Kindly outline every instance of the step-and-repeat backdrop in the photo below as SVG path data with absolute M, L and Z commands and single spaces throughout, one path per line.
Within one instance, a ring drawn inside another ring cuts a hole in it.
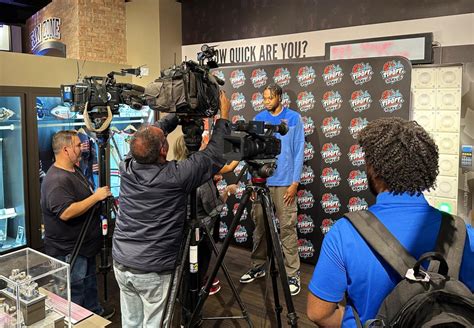
M 298 214 L 297 225 L 299 253 L 302 260 L 312 263 L 316 262 L 324 235 L 330 230 L 335 221 L 346 212 L 365 209 L 375 201 L 374 196 L 369 192 L 363 152 L 355 140 L 358 134 L 370 121 L 380 117 L 396 116 L 409 119 L 410 101 L 411 63 L 403 57 L 384 57 L 349 60 L 297 63 L 281 65 L 267 65 L 218 68 L 212 73 L 225 81 L 224 89 L 231 101 L 231 117 L 234 122 L 240 119 L 251 120 L 259 112 L 265 109 L 263 102 L 263 91 L 266 85 L 275 82 L 283 88 L 282 104 L 300 113 L 304 125 L 305 141 L 304 162 L 299 190 L 297 194 Z M 244 190 L 246 181 L 239 183 L 238 191 L 235 196 L 230 197 L 222 213 L 219 233 L 221 240 L 226 236 Z M 254 228 L 249 205 L 244 213 L 234 234 L 234 244 L 252 248 L 252 233 Z M 219 189 L 225 188 L 226 184 L 236 183 L 236 178 L 243 166 L 242 161 L 235 171 L 226 175 L 218 184 Z

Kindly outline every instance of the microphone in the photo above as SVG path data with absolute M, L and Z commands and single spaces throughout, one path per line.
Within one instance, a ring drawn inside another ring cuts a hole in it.
M 267 129 L 271 129 L 274 133 L 278 133 L 283 136 L 287 134 L 289 130 L 287 123 L 282 121 L 279 125 L 275 125 L 265 124 L 265 128 Z
M 139 85 L 128 83 L 118 83 L 116 84 L 118 87 L 122 87 L 125 89 L 136 91 L 142 93 L 146 92 L 145 91 L 145 88 Z

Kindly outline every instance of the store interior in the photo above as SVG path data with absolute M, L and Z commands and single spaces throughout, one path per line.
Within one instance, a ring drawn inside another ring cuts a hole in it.
M 470 0 L 444 1 L 334 1 L 330 2 L 304 1 L 78 0 L 0 1 L 0 268 L 0 293 L 11 301 L 7 319 L 0 319 L 4 327 L 27 327 L 40 320 L 22 310 L 26 305 L 13 296 L 13 284 L 19 288 L 26 283 L 16 269 L 24 270 L 45 295 L 42 307 L 63 306 L 62 318 L 69 318 L 77 308 L 71 308 L 69 267 L 44 254 L 45 228 L 40 200 L 42 183 L 55 158 L 51 142 L 53 135 L 61 130 L 76 130 L 81 142 L 81 160 L 77 164 L 93 188 L 108 186 L 120 212 L 120 165 L 130 151 L 130 141 L 143 124 L 152 124 L 167 114 L 150 108 L 144 99 L 137 111 L 130 102 L 117 105 L 105 139 L 86 126 L 83 113 L 65 100 L 65 86 L 77 86 L 92 76 L 104 77 L 113 71 L 117 82 L 144 88 L 159 78 L 162 71 L 188 60 L 197 61 L 203 45 L 210 45 L 218 67 L 211 67 L 211 73 L 226 82 L 222 87 L 231 102 L 230 121 L 250 120 L 263 109 L 263 93 L 266 85 L 275 82 L 283 88 L 283 104 L 297 111 L 304 120 L 304 163 L 297 195 L 298 217 L 296 225 L 302 291 L 292 298 L 299 327 L 315 327 L 306 314 L 308 287 L 326 234 L 345 212 L 367 208 L 376 202 L 368 188 L 363 163 L 357 161 L 357 133 L 371 121 L 383 117 L 400 117 L 418 122 L 436 142 L 439 152 L 439 173 L 435 188 L 423 194 L 430 206 L 462 218 L 466 224 L 474 224 L 474 5 Z M 224 191 L 228 185 L 237 184 L 236 194 L 228 197 L 220 216 L 218 249 L 230 233 L 230 245 L 224 258 L 235 292 L 222 271 L 217 274 L 221 284 L 220 292 L 207 298 L 203 307 L 203 317 L 241 316 L 242 308 L 235 298 L 237 292 L 245 305 L 248 318 L 204 320 L 203 327 L 246 327 L 250 318 L 254 327 L 277 327 L 274 287 L 269 276 L 250 285 L 238 283 L 249 266 L 254 226 L 248 204 L 235 231 L 229 231 L 249 179 L 237 180 L 244 161 L 234 171 L 225 174 L 215 187 Z M 115 310 L 115 314 L 106 320 L 96 315 L 67 321 L 78 327 L 122 327 L 120 290 L 111 264 L 107 270 L 99 267 L 104 255 L 97 254 L 97 277 L 100 302 Z M 108 231 L 102 242 L 108 250 L 107 262 L 112 264 L 111 247 L 117 212 L 109 206 L 106 213 Z M 175 160 L 174 144 L 183 133 L 180 126 L 167 136 L 169 147 L 166 160 Z M 287 320 L 288 305 L 280 285 L 283 327 Z M 180 327 L 182 312 L 178 303 L 170 327 Z M 216 120 L 203 116 L 206 138 Z M 324 203 L 330 199 L 339 203 L 337 211 L 326 211 Z M 366 179 L 365 187 L 352 185 L 350 179 Z M 58 318 L 47 311 L 48 324 L 59 324 Z M 338 174 L 339 180 L 332 183 L 327 175 Z M 332 163 L 331 155 L 330 150 L 340 154 Z M 101 145 L 105 145 L 104 158 L 100 158 Z M 371 71 L 364 80 L 364 69 Z M 398 104 L 385 105 L 398 99 Z

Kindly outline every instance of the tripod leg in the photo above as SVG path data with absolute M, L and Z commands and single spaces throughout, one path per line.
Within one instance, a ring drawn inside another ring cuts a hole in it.
M 171 287 L 168 292 L 167 299 L 165 306 L 165 309 L 160 327 L 166 328 L 171 327 L 174 313 L 177 296 L 180 289 L 183 276 L 183 273 L 186 268 L 185 264 L 187 260 L 188 252 L 191 239 L 191 230 L 188 230 L 186 237 L 186 241 L 183 245 L 181 252 L 181 262 L 176 268 L 172 276 L 170 284 Z
M 250 198 L 252 192 L 252 188 L 250 187 L 245 190 L 242 197 L 241 201 L 233 220 L 229 228 L 228 234 L 224 240 L 221 250 L 216 260 L 216 262 L 208 279 L 205 286 L 201 291 L 201 296 L 192 315 L 190 322 L 193 322 L 198 314 L 201 313 L 202 308 L 207 297 L 212 284 L 217 274 L 219 268 L 223 260 L 229 246 L 235 230 L 239 222 L 245 208 Z
M 250 328 L 254 326 L 250 320 L 250 319 L 245 306 L 239 295 L 237 290 L 231 278 L 226 265 L 224 261 L 222 261 L 221 266 L 227 281 L 232 291 L 234 297 L 237 301 L 241 310 L 243 316 L 246 320 Z M 203 226 L 206 232 L 207 236 L 207 240 L 213 250 L 214 254 L 218 257 L 219 253 L 217 246 L 212 237 L 208 227 L 204 224 Z M 205 292 L 202 288 L 199 297 L 201 297 Z
M 289 288 L 287 275 L 284 263 L 282 247 L 276 225 L 272 217 L 273 211 L 273 207 L 268 189 L 262 189 L 261 194 L 261 200 L 263 209 L 265 225 L 266 225 L 267 238 L 270 238 L 272 247 L 271 251 L 272 257 L 271 264 L 274 261 L 273 267 L 278 270 L 285 299 L 288 313 L 288 322 L 291 327 L 297 327 L 297 317 Z M 278 312 L 277 305 L 279 305 L 278 294 L 274 291 L 277 289 L 276 280 L 276 276 L 274 280 L 272 275 L 272 280 L 275 297 L 275 311 Z M 277 319 L 281 324 L 281 320 L 278 313 Z M 269 245 L 270 241 L 268 241 Z

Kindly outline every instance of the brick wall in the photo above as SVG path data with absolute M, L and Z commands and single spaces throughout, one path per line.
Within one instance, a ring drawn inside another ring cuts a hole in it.
M 53 0 L 50 4 L 27 20 L 24 36 L 25 43 L 24 48 L 27 52 L 31 53 L 30 39 L 29 34 L 37 24 L 48 18 L 55 17 L 59 17 L 61 20 L 60 33 L 61 31 L 61 40 L 66 46 L 67 58 L 73 58 L 82 60 L 123 64 L 127 63 L 126 46 L 126 25 L 125 2 L 122 0 Z

